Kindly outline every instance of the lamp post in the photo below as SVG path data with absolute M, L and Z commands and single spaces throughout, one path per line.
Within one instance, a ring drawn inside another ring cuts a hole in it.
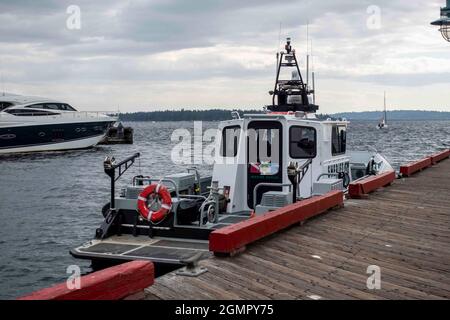
M 446 41 L 450 42 L 450 0 L 446 0 L 446 7 L 441 8 L 441 18 L 431 23 L 433 25 L 438 26 L 441 28 L 439 30 Z

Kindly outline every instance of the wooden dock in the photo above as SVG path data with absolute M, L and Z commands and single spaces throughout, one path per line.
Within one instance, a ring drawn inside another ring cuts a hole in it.
M 155 280 L 155 285 L 146 289 L 146 299 L 179 299 L 184 300 L 207 299 L 450 299 L 450 160 L 446 160 L 409 178 L 396 180 L 392 186 L 374 192 L 366 199 L 345 201 L 345 208 L 331 211 L 309 221 L 302 226 L 297 225 L 248 246 L 245 252 L 233 257 L 224 258 L 214 257 L 200 262 L 209 271 L 195 278 L 180 276 L 170 273 Z M 367 268 L 373 265 L 380 267 L 381 289 L 367 289 Z

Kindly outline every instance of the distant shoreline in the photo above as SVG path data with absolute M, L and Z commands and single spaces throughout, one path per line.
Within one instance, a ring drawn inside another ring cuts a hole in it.
M 177 110 L 155 111 L 127 113 L 120 113 L 119 116 L 120 121 L 127 121 L 131 122 L 144 121 L 153 121 L 157 122 L 172 121 L 220 121 L 232 119 L 231 114 L 232 110 L 220 109 L 214 109 L 210 110 Z M 404 110 L 395 110 L 387 112 L 388 121 L 450 121 L 450 112 L 442 111 Z M 318 114 L 318 117 L 322 119 L 330 118 L 335 119 L 340 119 L 344 118 L 350 121 L 378 121 L 382 116 L 382 111 L 365 111 L 363 112 L 347 112 L 332 114 Z M 244 114 L 258 114 L 263 112 L 260 110 L 237 110 L 241 116 Z

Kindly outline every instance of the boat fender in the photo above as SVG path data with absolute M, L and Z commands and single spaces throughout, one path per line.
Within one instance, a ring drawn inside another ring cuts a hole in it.
M 143 218 L 153 223 L 159 222 L 165 218 L 171 210 L 172 206 L 172 199 L 169 191 L 164 185 L 160 184 L 151 184 L 144 189 L 140 194 L 138 198 L 138 204 L 137 202 L 138 211 Z M 160 209 L 154 212 L 149 208 L 147 203 L 150 197 L 158 196 L 161 201 L 161 205 Z

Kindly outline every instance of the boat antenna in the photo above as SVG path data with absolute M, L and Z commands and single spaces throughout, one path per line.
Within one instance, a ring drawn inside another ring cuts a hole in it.
M 316 102 L 315 89 L 315 73 L 313 70 L 312 75 L 312 83 L 313 99 L 313 104 L 317 103 Z
M 278 71 L 279 56 L 281 49 L 281 38 L 282 26 L 282 22 L 280 22 L 279 25 L 278 43 L 278 48 L 276 54 L 276 71 Z
M 267 110 L 274 112 L 295 112 L 299 111 L 304 112 L 313 113 L 318 110 L 318 106 L 310 103 L 309 95 L 312 93 L 308 88 L 302 77 L 295 51 L 291 45 L 291 39 L 289 36 L 286 40 L 285 50 L 280 52 L 279 60 L 275 82 L 274 89 L 268 93 L 272 96 L 272 105 L 267 106 Z M 290 79 L 286 79 L 281 76 L 281 69 L 285 70 L 290 68 L 296 68 L 292 73 L 293 76 L 296 71 L 297 76 L 293 77 Z M 296 97 L 295 99 L 291 99 L 290 97 Z
M 311 66 L 312 74 L 311 72 L 312 80 L 312 88 L 313 100 L 313 104 L 315 104 L 315 70 L 314 61 L 313 44 L 313 40 L 311 37 L 310 44 L 310 48 L 311 62 Z
M 309 61 L 310 57 L 309 52 L 309 21 L 307 21 L 306 29 L 306 33 L 307 49 L 307 54 L 306 65 L 307 63 L 306 70 L 306 83 L 307 89 L 309 86 Z

